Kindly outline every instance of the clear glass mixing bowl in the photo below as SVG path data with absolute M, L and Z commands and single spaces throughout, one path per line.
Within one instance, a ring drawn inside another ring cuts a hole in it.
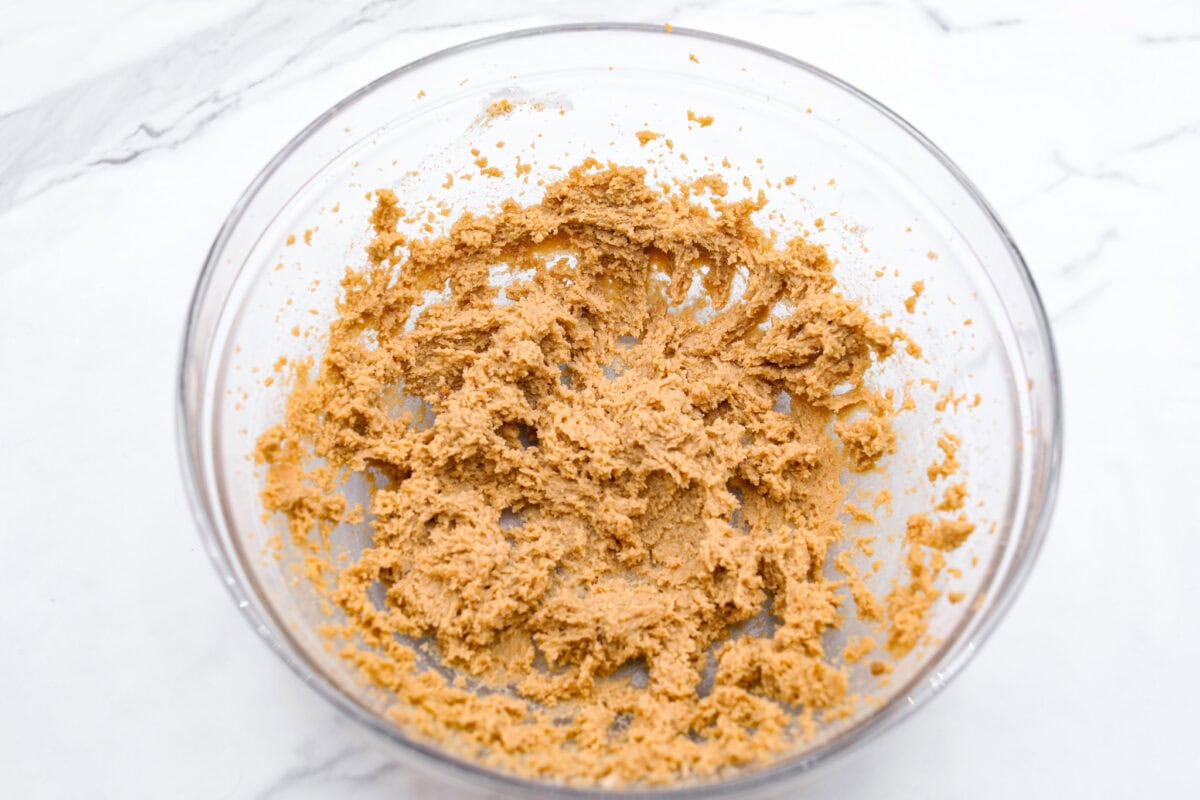
M 321 355 L 321 331 L 330 318 L 344 265 L 363 263 L 370 190 L 387 185 L 403 198 L 443 197 L 455 210 L 478 210 L 511 195 L 530 203 L 541 195 L 536 180 L 518 181 L 512 159 L 522 154 L 534 179 L 553 177 L 590 154 L 619 163 L 649 163 L 663 176 L 717 170 L 739 191 L 743 175 L 756 189 L 770 182 L 770 224 L 787 233 L 805 230 L 833 254 L 843 291 L 906 330 L 925 350 L 926 360 L 892 359 L 871 378 L 878 386 L 911 386 L 981 398 L 974 408 L 936 410 L 932 392 L 917 411 L 897 418 L 900 447 L 885 476 L 851 477 L 865 491 L 894 487 L 894 513 L 878 523 L 885 531 L 902 532 L 905 515 L 928 507 L 929 485 L 919 483 L 943 427 L 961 435 L 960 461 L 971 488 L 972 514 L 986 525 L 950 561 L 963 569 L 964 602 L 937 604 L 929 645 L 901 662 L 886 688 L 873 688 L 883 701 L 825 729 L 812 741 L 766 767 L 741 771 L 722 780 L 653 790 L 699 797 L 780 786 L 885 729 L 927 702 L 966 662 L 1006 610 L 1039 550 L 1053 503 L 1060 458 L 1060 385 L 1048 323 L 1028 271 L 1008 234 L 977 190 L 941 152 L 894 113 L 829 74 L 788 56 L 714 34 L 639 25 L 579 25 L 520 31 L 455 47 L 405 66 L 364 87 L 315 120 L 267 165 L 234 206 L 205 261 L 187 321 L 179 375 L 179 437 L 185 480 L 207 550 L 238 605 L 261 636 L 306 683 L 398 753 L 505 792 L 604 794 L 602 789 L 565 789 L 492 771 L 410 737 L 382 715 L 389 698 L 361 683 L 347 663 L 325 650 L 314 628 L 326 619 L 310 587 L 264 547 L 272 527 L 261 519 L 260 484 L 248 457 L 257 434 L 280 417 L 286 386 L 262 380 L 279 356 Z M 505 177 L 447 181 L 445 174 L 475 171 L 473 147 L 504 168 Z M 905 314 L 901 302 L 917 279 L 927 286 L 915 314 Z M 900 536 L 886 544 L 880 536 L 879 557 L 900 564 Z M 643 146 L 634 134 L 647 128 L 665 135 Z M 857 631 L 852 623 L 830 635 L 834 646 Z M 852 670 L 851 686 L 866 687 L 869 675 Z M 497 100 L 509 100 L 514 108 L 495 114 Z M 896 576 L 884 569 L 875 589 Z M 713 123 L 689 122 L 689 111 Z

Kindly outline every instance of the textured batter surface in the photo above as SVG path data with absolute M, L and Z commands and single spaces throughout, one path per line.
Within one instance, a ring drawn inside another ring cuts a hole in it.
M 547 188 L 542 202 L 524 208 L 510 201 L 491 216 L 462 216 L 444 238 L 409 241 L 395 229 L 404 212 L 391 191 L 378 191 L 367 269 L 347 271 L 327 350 L 317 369 L 298 369 L 284 422 L 260 436 L 256 457 L 268 467 L 264 505 L 285 515 L 296 541 L 311 550 L 309 569 L 348 621 L 327 631 L 370 678 L 396 694 L 392 714 L 411 729 L 505 768 L 572 781 L 660 783 L 764 759 L 804 733 L 793 721 L 844 713 L 851 700 L 841 654 L 826 654 L 821 635 L 842 621 L 837 588 L 849 586 L 861 616 L 892 620 L 887 646 L 897 656 L 916 644 L 936 591 L 918 545 L 952 548 L 971 532 L 969 522 L 913 521 L 913 583 L 877 602 L 848 567 L 844 581 L 826 578 L 826 556 L 841 534 L 844 468 L 868 472 L 895 447 L 889 402 L 863 387 L 864 371 L 891 352 L 895 335 L 838 292 L 825 250 L 798 238 L 780 244 L 750 221 L 765 200 L 725 202 L 721 179 L 707 178 L 669 195 L 647 186 L 642 170 L 586 163 Z M 373 544 L 348 564 L 331 560 L 315 531 L 365 518 Z M 348 506 L 339 488 L 351 474 L 366 476 L 371 498 L 366 509 Z M 433 654 L 455 677 L 419 667 L 413 642 L 433 642 Z M 774 630 L 737 627 L 766 611 Z

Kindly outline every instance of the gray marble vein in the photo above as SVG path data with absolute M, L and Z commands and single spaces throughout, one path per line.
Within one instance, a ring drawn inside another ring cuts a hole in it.
M 1200 42 L 1200 32 L 1195 33 L 1150 34 L 1143 34 L 1138 37 L 1138 41 L 1144 44 L 1151 45 L 1168 45 Z
M 255 794 L 256 800 L 277 800 L 295 792 L 300 788 L 312 789 L 318 785 L 328 792 L 335 788 L 348 789 L 377 781 L 382 777 L 400 770 L 400 765 L 382 758 L 362 747 L 346 746 L 324 755 L 313 758 L 305 758 L 301 764 L 288 769 L 261 791 Z
M 1104 229 L 1095 241 L 1082 252 L 1067 261 L 1052 268 L 1053 281 L 1047 281 L 1048 313 L 1054 323 L 1061 323 L 1111 287 L 1113 278 L 1111 266 L 1104 257 L 1109 245 L 1120 239 L 1120 232 L 1115 228 Z
M 1051 158 L 1053 164 L 1060 171 L 1061 175 L 1042 190 L 1048 191 L 1057 187 L 1070 180 L 1077 179 L 1106 182 L 1117 182 L 1140 188 L 1150 188 L 1146 182 L 1127 171 L 1107 166 L 1102 166 L 1095 169 L 1085 169 L 1070 163 L 1061 151 L 1055 149 Z
M 338 40 L 359 27 L 370 31 L 369 44 L 391 35 L 503 22 L 513 17 L 497 15 L 449 22 L 427 12 L 413 13 L 413 3 L 373 0 L 348 14 L 326 4 L 307 0 L 284 7 L 263 2 L 183 41 L 167 45 L 150 56 L 51 95 L 40 102 L 0 117 L 0 140 L 9 144 L 0 153 L 0 212 L 51 187 L 74 179 L 95 168 L 128 163 L 149 153 L 179 147 L 245 101 L 261 86 L 288 86 L 327 65 L 323 60 Z
M 253 49 L 230 46 L 240 37 L 247 40 L 271 36 L 272 26 L 264 24 L 263 3 L 219 25 L 199 32 L 183 41 L 167 45 L 151 56 L 55 93 L 34 105 L 14 111 L 0 121 L 0 140 L 9 144 L 0 154 L 0 212 L 55 185 L 85 174 L 91 166 L 126 163 L 151 150 L 179 145 L 236 104 L 244 86 L 236 86 L 237 76 L 255 55 Z M 159 131 L 159 136 L 149 136 L 147 131 Z
M 1125 153 L 1137 153 L 1159 148 L 1166 145 L 1174 144 L 1183 139 L 1189 138 L 1200 134 L 1200 122 L 1193 122 L 1175 128 L 1168 132 L 1136 143 L 1126 148 Z
M 1118 230 L 1110 227 L 1103 230 L 1097 241 L 1086 251 L 1057 268 L 1059 275 L 1068 276 L 1088 269 L 1096 264 L 1109 244 L 1119 238 Z
M 927 19 L 935 25 L 937 29 L 946 34 L 959 34 L 999 28 L 1006 28 L 1021 25 L 1024 21 L 1018 18 L 1008 17 L 995 18 L 975 23 L 967 24 L 953 22 L 945 13 L 931 6 L 918 4 L 918 8 Z

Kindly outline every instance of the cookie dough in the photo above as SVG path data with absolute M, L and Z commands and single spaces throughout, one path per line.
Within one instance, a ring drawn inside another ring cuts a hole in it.
M 896 447 L 888 416 L 863 380 L 871 365 L 892 355 L 896 335 L 839 292 L 826 250 L 799 237 L 780 244 L 753 221 L 765 197 L 728 202 L 726 184 L 714 175 L 671 191 L 649 186 L 643 170 L 588 161 L 546 188 L 542 202 L 524 207 L 510 200 L 490 215 L 464 214 L 442 238 L 408 239 L 396 227 L 406 213 L 391 190 L 377 191 L 368 266 L 348 271 L 322 360 L 296 368 L 285 420 L 260 436 L 255 456 L 266 468 L 264 506 L 285 516 L 296 543 L 310 551 L 308 569 L 343 616 L 325 632 L 368 677 L 397 696 L 390 712 L 407 730 L 506 769 L 579 783 L 662 783 L 757 762 L 793 745 L 816 716 L 848 713 L 848 679 L 840 654 L 826 652 L 822 635 L 842 622 L 838 580 L 827 577 L 826 556 L 841 534 L 844 468 L 867 472 Z M 347 562 L 330 555 L 329 531 L 344 522 L 369 524 L 372 544 Z M 923 586 L 887 597 L 888 611 L 914 631 L 937 590 Z M 952 521 L 919 528 L 919 538 L 953 548 L 970 530 Z M 366 509 L 345 501 L 343 483 L 351 474 L 366 477 L 370 499 Z M 910 648 L 917 638 L 905 632 L 887 642 L 894 653 Z

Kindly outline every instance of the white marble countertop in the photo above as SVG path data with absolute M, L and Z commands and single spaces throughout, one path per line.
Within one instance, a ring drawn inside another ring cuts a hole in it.
M 203 554 L 184 499 L 175 450 L 173 394 L 178 341 L 192 287 L 206 249 L 233 201 L 264 162 L 309 120 L 359 85 L 418 56 L 486 34 L 545 23 L 603 18 L 675 23 L 749 39 L 806 59 L 846 79 L 896 109 L 956 159 L 999 210 L 1029 261 L 1053 319 L 1065 382 L 1065 465 L 1056 516 L 1039 564 L 1008 618 L 961 677 L 917 716 L 816 778 L 812 797 L 1198 796 L 1200 776 L 1193 765 L 1200 701 L 1200 526 L 1190 502 L 1198 480 L 1200 364 L 1196 349 L 1200 251 L 1194 240 L 1200 203 L 1200 6 L 1190 0 L 1076 2 L 908 0 L 713 0 L 493 3 L 135 0 L 8 1 L 0 18 L 0 560 L 0 794 L 7 797 L 394 798 L 435 794 L 429 779 L 385 759 L 272 655 L 240 617 Z

